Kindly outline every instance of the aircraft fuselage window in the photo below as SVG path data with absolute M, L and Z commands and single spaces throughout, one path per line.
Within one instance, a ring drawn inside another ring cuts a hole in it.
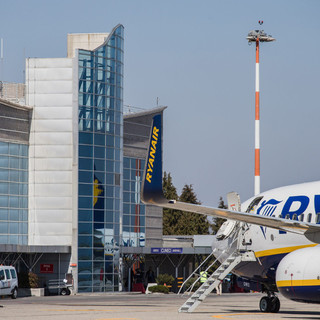
M 310 224 L 312 219 L 312 215 L 310 212 L 308 215 L 308 221 Z
M 290 219 L 290 214 L 287 214 L 285 217 L 285 219 Z
M 304 220 L 304 214 L 301 214 L 300 217 L 300 221 L 303 222 Z
M 320 213 L 317 213 L 316 218 L 316 223 L 319 224 L 320 222 Z
M 298 218 L 297 214 L 294 214 L 292 218 L 292 220 L 298 220 Z

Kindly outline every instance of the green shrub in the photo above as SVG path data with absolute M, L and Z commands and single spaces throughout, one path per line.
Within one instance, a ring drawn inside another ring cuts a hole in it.
M 147 289 L 153 293 L 157 292 L 162 293 L 168 294 L 169 292 L 169 288 L 163 285 L 158 285 L 150 287 Z
M 38 277 L 35 273 L 31 272 L 22 272 L 18 274 L 19 287 L 22 288 L 38 288 Z
M 191 287 L 192 285 L 197 279 L 196 277 L 193 277 L 189 279 L 186 283 L 184 289 L 185 287 L 185 291 Z M 193 286 L 192 291 L 196 291 L 200 286 L 201 284 L 199 281 Z
M 174 282 L 174 277 L 172 275 L 164 274 L 160 274 L 156 279 L 157 284 L 160 285 L 164 285 L 164 284 L 168 285 L 172 285 Z

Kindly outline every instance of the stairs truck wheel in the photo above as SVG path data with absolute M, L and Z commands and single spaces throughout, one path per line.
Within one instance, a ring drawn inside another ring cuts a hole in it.
M 64 296 L 68 294 L 67 290 L 69 290 L 67 288 L 63 288 L 62 290 L 61 288 L 60 295 L 62 295 Z
M 280 301 L 278 297 L 274 296 L 275 297 L 270 298 L 271 307 L 270 308 L 270 312 L 275 313 L 279 312 L 280 308 Z
M 269 297 L 265 296 L 266 297 L 262 297 L 259 304 L 260 310 L 260 311 L 265 313 L 270 312 L 271 306 L 271 301 Z

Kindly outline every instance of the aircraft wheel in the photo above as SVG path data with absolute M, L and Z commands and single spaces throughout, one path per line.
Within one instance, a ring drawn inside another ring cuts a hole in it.
M 270 312 L 271 306 L 271 299 L 267 296 L 263 297 L 262 297 L 259 304 L 260 310 L 262 312 L 267 313 L 265 312 Z
M 278 297 L 274 296 L 275 297 L 270 298 L 270 312 L 275 313 L 279 312 L 280 308 L 280 301 Z

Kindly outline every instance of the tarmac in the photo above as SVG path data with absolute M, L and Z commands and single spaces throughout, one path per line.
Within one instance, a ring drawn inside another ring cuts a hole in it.
M 90 320 L 152 320 L 156 319 L 167 320 L 227 319 L 231 320 L 254 319 L 320 319 L 320 310 L 319 305 L 296 303 L 279 296 L 281 303 L 281 308 L 279 313 L 261 313 L 259 310 L 259 302 L 262 295 L 257 293 L 250 293 L 244 294 L 240 293 L 216 295 L 212 294 L 192 313 L 179 313 L 178 309 L 188 297 L 181 297 L 175 294 L 139 294 L 119 293 L 109 294 L 95 293 L 93 294 L 81 294 L 66 296 L 27 297 L 14 300 L 8 297 L 0 299 L 0 319 L 20 319 L 77 320 L 87 319 Z

